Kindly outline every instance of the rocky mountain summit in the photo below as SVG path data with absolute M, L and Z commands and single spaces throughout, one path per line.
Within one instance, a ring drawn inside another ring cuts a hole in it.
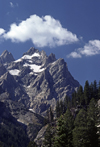
M 20 59 L 16 60 L 15 61 L 12 55 L 12 54 L 7 51 L 8 50 L 4 51 L 0 57 L 0 132 L 1 132 L 0 136 L 0 140 L 3 144 L 5 147 L 9 145 L 10 147 L 12 142 L 11 140 L 14 140 L 13 143 L 15 147 L 23 146 L 23 147 L 36 137 L 38 131 L 42 132 L 44 131 L 40 131 L 41 129 L 45 124 L 44 122 L 46 121 L 43 116 L 45 116 L 47 109 L 51 106 L 54 111 L 56 104 L 57 100 L 62 100 L 64 99 L 66 95 L 71 96 L 72 92 L 74 92 L 79 87 L 79 83 L 72 76 L 68 70 L 67 63 L 63 60 L 65 59 L 56 59 L 55 55 L 51 53 L 48 57 L 44 51 L 40 51 L 32 47 L 25 53 L 23 55 Z M 38 140 L 39 134 L 36 140 L 36 143 Z M 4 137 L 5 135 L 6 133 L 6 137 Z M 19 132 L 21 131 L 22 133 Z
M 44 51 L 38 52 L 40 51 L 32 47 L 25 53 L 23 55 L 20 59 L 16 60 L 14 60 L 13 56 L 8 51 L 4 51 L 1 56 L 0 61 L 1 62 L 0 67 L 1 71 L 0 72 L 0 85 L 5 91 L 9 93 L 12 100 L 14 101 L 21 102 L 26 108 L 31 110 L 36 113 L 40 114 L 45 115 L 46 110 L 50 107 L 55 108 L 56 102 L 60 99 L 64 99 L 66 95 L 71 96 L 72 92 L 76 90 L 79 86 L 79 83 L 72 76 L 68 70 L 67 65 L 67 63 L 63 60 L 65 59 L 56 59 L 54 54 L 50 54 L 48 57 Z
M 4 64 L 5 63 L 9 63 L 13 61 L 14 61 L 14 59 L 11 53 L 6 50 L 5 50 L 0 57 L 0 63 Z

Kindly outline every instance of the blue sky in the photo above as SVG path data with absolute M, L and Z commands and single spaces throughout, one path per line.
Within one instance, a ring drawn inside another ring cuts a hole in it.
M 90 83 L 95 80 L 99 81 L 100 79 L 100 21 L 100 0 L 83 0 L 85 1 L 75 0 L 77 1 L 69 0 L 39 0 L 1 0 L 0 3 L 0 55 L 5 49 L 12 53 L 15 59 L 17 59 L 21 57 L 23 53 L 27 51 L 32 46 L 40 50 L 45 50 L 46 54 L 54 53 L 57 59 L 60 58 L 64 58 L 68 65 L 68 68 L 74 78 L 79 81 L 79 82 L 83 87 L 87 79 Z

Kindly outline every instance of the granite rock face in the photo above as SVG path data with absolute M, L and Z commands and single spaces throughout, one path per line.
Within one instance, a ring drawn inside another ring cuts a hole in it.
M 0 63 L 4 64 L 5 63 L 9 63 L 13 61 L 14 61 L 14 59 L 11 53 L 6 50 L 5 50 L 0 57 Z
M 1 76 L 7 72 L 6 68 L 3 66 L 4 65 L 0 63 L 0 76 Z
M 3 67 L 0 66 L 1 69 L 2 67 L 2 71 L 0 74 L 0 85 L 4 90 L 10 94 L 11 100 L 19 102 L 23 104 L 27 109 L 31 109 L 34 112 L 40 114 L 45 115 L 46 111 L 49 107 L 55 108 L 56 102 L 60 99 L 64 99 L 66 95 L 71 96 L 72 92 L 76 90 L 79 86 L 79 82 L 74 79 L 68 70 L 67 63 L 63 60 L 65 59 L 56 59 L 54 54 L 50 54 L 48 57 L 44 51 L 38 52 L 40 51 L 32 47 L 26 53 L 25 52 L 21 58 L 15 61 L 13 59 L 4 61 L 1 62 L 1 58 L 0 57 L 0 62 L 3 64 Z M 2 63 L 8 62 L 10 64 L 4 64 Z M 1 57 L 4 56 L 2 53 Z M 6 50 L 7 54 L 9 53 Z

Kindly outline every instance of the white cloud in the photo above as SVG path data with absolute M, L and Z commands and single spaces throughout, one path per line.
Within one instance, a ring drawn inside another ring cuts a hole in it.
M 81 55 L 76 52 L 72 52 L 66 57 L 70 58 L 69 57 L 77 58 L 81 58 Z
M 100 40 L 91 40 L 82 48 L 77 49 L 73 52 L 72 52 L 68 55 L 66 56 L 69 57 L 76 58 L 80 58 L 84 55 L 85 56 L 91 56 L 95 55 L 100 54 Z
M 4 39 L 3 36 L 5 34 L 5 30 L 2 28 L 0 28 L 0 45 L 2 43 Z
M 11 3 L 10 1 L 10 5 L 13 9 L 14 5 L 12 2 Z
M 6 31 L 2 28 L 0 28 L 0 35 L 3 35 L 5 32 Z
M 11 24 L 10 29 L 7 33 L 4 34 L 4 38 L 7 39 L 11 39 L 13 43 L 14 42 L 24 42 L 28 40 L 32 40 L 33 44 L 37 46 L 38 47 L 50 46 L 51 47 L 63 45 L 74 43 L 78 41 L 78 39 L 76 35 L 69 31 L 65 28 L 63 28 L 60 22 L 49 15 L 43 16 L 45 17 L 40 17 L 36 15 L 31 15 L 31 16 L 17 25 L 16 23 Z

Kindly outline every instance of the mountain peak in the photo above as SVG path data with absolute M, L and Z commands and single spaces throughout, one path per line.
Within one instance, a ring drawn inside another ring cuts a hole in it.
M 4 64 L 5 63 L 9 63 L 15 60 L 12 55 L 11 53 L 6 50 L 1 54 L 0 58 L 0 62 Z
M 23 57 L 11 63 L 10 63 L 6 66 L 4 65 L 7 71 L 3 70 L 2 64 L 0 69 L 2 70 L 0 80 L 0 84 L 4 90 L 10 93 L 11 97 L 11 99 L 20 101 L 21 102 L 28 108 L 33 109 L 34 112 L 41 114 L 44 116 L 46 112 L 50 105 L 55 109 L 56 101 L 60 99 L 64 99 L 66 95 L 71 96 L 72 92 L 73 92 L 79 87 L 79 83 L 72 76 L 68 70 L 67 63 L 62 58 L 58 59 L 56 59 L 54 54 L 52 52 L 48 57 L 45 52 L 46 51 L 39 51 L 39 50 L 32 47 L 27 52 L 23 54 Z M 4 57 L 8 57 L 9 53 L 8 51 L 4 51 L 4 52 L 0 58 L 5 59 Z
M 35 47 L 31 47 L 27 52 L 23 54 L 23 56 L 26 55 L 31 55 L 35 53 L 39 53 L 39 50 L 34 48 Z
M 56 59 L 55 54 L 51 53 L 48 58 L 53 61 L 57 60 Z
M 9 53 L 6 49 L 2 54 L 1 56 L 3 56 L 7 54 L 9 54 Z

